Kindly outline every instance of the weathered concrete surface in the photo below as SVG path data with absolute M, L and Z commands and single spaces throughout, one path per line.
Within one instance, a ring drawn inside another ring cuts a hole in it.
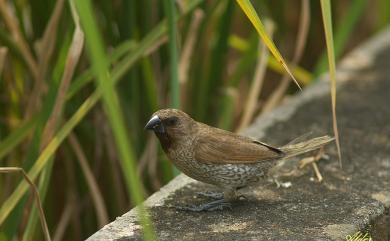
M 346 240 L 346 235 L 352 235 L 360 230 L 370 233 L 374 240 L 390 240 L 390 49 L 390 29 L 356 50 L 341 63 L 338 69 L 338 77 L 340 81 L 338 95 L 338 119 L 343 157 L 343 169 L 339 170 L 335 145 L 326 148 L 330 158 L 318 163 L 325 180 L 321 183 L 310 181 L 314 171 L 310 169 L 294 177 L 282 177 L 292 183 L 291 188 L 276 188 L 274 184 L 265 181 L 254 187 L 244 190 L 248 200 L 238 202 L 231 211 L 196 213 L 178 211 L 168 206 L 173 205 L 202 203 L 207 200 L 195 196 L 195 192 L 202 190 L 215 190 L 214 187 L 196 182 L 182 175 L 178 177 L 160 191 L 146 201 L 156 228 L 159 240 Z M 258 119 L 245 133 L 276 145 L 285 143 L 298 136 L 310 131 L 315 135 L 332 133 L 330 102 L 328 82 L 324 79 L 290 100 L 286 104 L 269 115 Z M 90 237 L 89 240 L 141 240 L 141 228 L 136 219 L 136 210 L 131 210 Z

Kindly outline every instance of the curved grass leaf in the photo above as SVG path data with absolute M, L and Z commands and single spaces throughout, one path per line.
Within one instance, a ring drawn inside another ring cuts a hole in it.
M 338 27 L 335 31 L 334 38 L 334 45 L 335 59 L 339 58 L 343 51 L 351 33 L 354 29 L 360 18 L 366 8 L 368 1 L 364 0 L 356 0 L 350 2 L 350 6 L 344 17 L 342 18 Z M 314 72 L 316 76 L 326 71 L 327 63 L 327 57 L 325 51 L 321 56 L 315 68 Z
M 37 188 L 33 182 L 26 173 L 23 168 L 17 167 L 0 167 L 0 173 L 8 173 L 17 172 L 21 173 L 23 177 L 30 186 L 31 190 L 32 190 L 36 200 L 36 204 L 38 208 L 40 221 L 41 221 L 41 225 L 44 235 L 46 241 L 51 241 L 51 239 L 50 235 L 45 216 L 42 206 L 42 204 L 39 193 Z
M 231 35 L 229 38 L 229 46 L 241 52 L 245 57 L 240 59 L 237 66 L 243 66 L 236 69 L 230 77 L 231 81 L 227 81 L 230 83 L 234 83 L 236 86 L 243 73 L 246 73 L 247 69 L 252 66 L 256 59 L 257 53 L 253 47 L 253 40 L 245 40 L 236 35 Z M 313 81 L 313 77 L 311 73 L 307 70 L 300 66 L 295 65 L 290 69 L 294 75 L 299 83 L 305 86 L 309 84 Z M 267 67 L 276 72 L 281 74 L 285 73 L 284 69 L 274 57 L 270 56 L 268 59 Z
M 276 59 L 284 68 L 294 81 L 298 87 L 300 90 L 301 88 L 299 84 L 292 73 L 291 72 L 286 62 L 282 56 L 272 40 L 267 33 L 264 26 L 252 5 L 250 1 L 248 0 L 237 0 L 237 4 L 238 3 L 245 14 L 252 23 L 265 44 Z
M 313 77 L 311 73 L 307 70 L 297 65 L 294 65 L 292 69 L 292 72 L 296 78 L 298 82 L 305 86 L 311 83 L 313 79 Z M 279 73 L 281 73 L 283 72 L 283 68 L 277 61 L 274 57 L 269 57 L 268 62 L 268 67 L 273 70 Z
M 336 107 L 336 68 L 334 50 L 333 37 L 332 24 L 331 5 L 330 0 L 321 0 L 321 7 L 323 19 L 325 34 L 327 48 L 329 68 L 329 75 L 331 86 L 331 99 L 332 107 L 333 129 L 336 143 L 338 154 L 340 167 L 342 167 L 342 161 L 340 144 L 337 124 Z

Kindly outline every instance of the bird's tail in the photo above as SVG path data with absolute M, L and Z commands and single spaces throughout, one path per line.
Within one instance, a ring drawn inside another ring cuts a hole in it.
M 300 142 L 298 143 L 290 144 L 280 147 L 280 150 L 284 152 L 285 153 L 285 157 L 283 158 L 289 158 L 302 154 L 318 149 L 323 146 L 333 141 L 334 139 L 335 138 L 326 135 L 326 136 L 317 137 L 309 140 Z

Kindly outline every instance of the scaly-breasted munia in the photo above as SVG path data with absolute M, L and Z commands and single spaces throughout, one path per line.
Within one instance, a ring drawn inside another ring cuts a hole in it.
M 194 120 L 187 114 L 182 111 L 175 109 L 163 109 L 154 113 L 144 128 L 154 131 L 160 142 L 165 153 L 178 169 L 188 176 L 202 182 L 215 185 L 219 187 L 223 190 L 223 196 L 215 201 L 199 206 L 189 207 L 185 210 L 197 211 L 223 209 L 225 207 L 230 207 L 230 201 L 237 199 L 236 190 L 246 186 L 257 181 L 266 174 L 270 168 L 277 164 L 278 160 L 285 159 L 317 149 L 332 141 L 333 137 L 325 136 L 294 144 L 290 144 L 277 148 L 259 141 L 227 131 L 209 126 Z

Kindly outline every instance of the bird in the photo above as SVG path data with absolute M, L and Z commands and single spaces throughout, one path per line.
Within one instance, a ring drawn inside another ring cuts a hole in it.
M 293 144 L 288 144 L 280 147 L 276 147 L 254 139 L 218 128 L 196 121 L 186 113 L 178 109 L 162 109 L 155 112 L 147 123 L 144 129 L 153 131 L 158 138 L 164 152 L 177 168 L 186 175 L 196 180 L 217 186 L 222 190 L 222 193 L 214 193 L 210 192 L 200 193 L 203 195 L 215 199 L 214 201 L 199 205 L 186 206 L 177 208 L 188 211 L 210 211 L 219 210 L 227 208 L 231 209 L 231 203 L 238 199 L 237 190 L 257 182 L 267 174 L 268 170 L 275 166 L 279 160 L 283 160 L 318 149 L 334 140 L 334 138 L 327 136 L 319 137 Z

